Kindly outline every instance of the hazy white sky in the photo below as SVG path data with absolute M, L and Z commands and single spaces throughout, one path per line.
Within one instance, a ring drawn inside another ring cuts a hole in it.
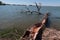
M 34 4 L 35 2 L 40 3 L 42 3 L 42 5 L 47 6 L 60 6 L 60 0 L 0 0 L 1 1 L 5 3 L 12 4 L 25 4 L 29 5 L 30 4 Z

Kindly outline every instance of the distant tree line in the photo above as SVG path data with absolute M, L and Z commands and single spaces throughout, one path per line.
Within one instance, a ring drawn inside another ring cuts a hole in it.
M 0 0 L 0 5 L 7 5 L 1 1 Z

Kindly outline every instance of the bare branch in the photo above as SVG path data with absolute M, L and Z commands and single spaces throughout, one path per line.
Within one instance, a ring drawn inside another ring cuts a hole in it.
M 41 3 L 38 4 L 35 2 L 37 9 L 38 13 L 41 14 L 40 11 L 41 7 Z
M 41 7 L 41 3 L 37 4 L 35 1 L 36 8 L 37 6 L 37 11 L 33 11 L 35 10 L 31 11 L 28 6 L 25 6 L 25 7 L 27 10 L 23 12 L 27 12 L 25 13 L 30 12 L 32 14 L 34 12 L 40 14 L 41 14 L 40 11 Z

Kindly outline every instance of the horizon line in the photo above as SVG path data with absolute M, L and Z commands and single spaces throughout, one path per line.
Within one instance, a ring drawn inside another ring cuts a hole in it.
M 35 6 L 35 4 L 19 4 L 13 3 L 9 3 L 7 4 L 16 5 L 24 5 L 29 6 L 30 5 Z M 40 5 L 43 6 L 60 6 L 60 5 Z

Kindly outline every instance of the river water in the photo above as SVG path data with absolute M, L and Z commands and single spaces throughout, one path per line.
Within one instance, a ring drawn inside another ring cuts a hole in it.
M 20 12 L 26 10 L 27 10 L 25 6 L 15 6 L 9 5 L 11 6 L 7 5 L 5 6 L 0 6 L 0 29 L 6 28 L 17 27 L 23 27 L 24 28 L 29 26 L 38 22 L 40 22 L 40 21 L 43 16 L 41 15 L 37 15 L 37 13 L 29 14 L 31 13 L 26 13 Z M 50 20 L 51 18 L 51 27 L 60 29 L 60 7 L 56 6 L 58 7 L 54 6 L 53 7 L 51 6 L 43 6 L 40 11 L 40 12 L 44 14 L 44 13 L 48 12 L 47 11 L 51 13 Z M 32 12 L 33 10 L 36 11 L 37 10 L 35 6 L 28 6 L 28 7 Z

